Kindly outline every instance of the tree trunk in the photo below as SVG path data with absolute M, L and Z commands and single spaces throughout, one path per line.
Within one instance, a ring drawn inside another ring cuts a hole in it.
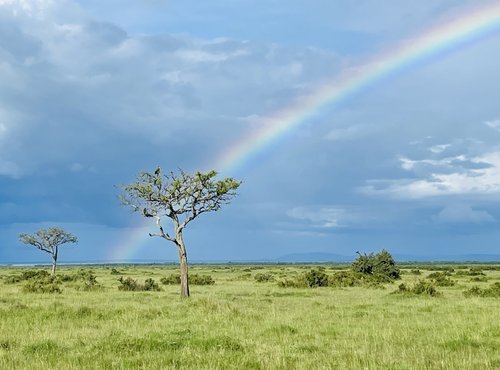
M 56 271 L 57 257 L 58 256 L 54 255 L 52 257 L 52 269 L 51 271 L 52 275 L 55 275 Z
M 189 297 L 190 295 L 189 289 L 188 272 L 188 266 L 186 249 L 184 243 L 182 236 L 182 232 L 177 233 L 176 239 L 178 244 L 178 248 L 180 267 L 181 293 L 181 297 Z

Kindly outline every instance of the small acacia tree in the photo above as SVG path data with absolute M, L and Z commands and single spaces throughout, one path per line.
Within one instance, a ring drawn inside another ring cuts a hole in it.
M 39 249 L 50 254 L 52 258 L 52 275 L 55 275 L 58 256 L 59 248 L 60 245 L 68 243 L 77 243 L 78 241 L 77 237 L 68 232 L 58 227 L 53 227 L 39 230 L 34 234 L 32 235 L 21 233 L 19 236 L 20 241 L 26 244 L 34 246 Z
M 131 206 L 133 210 L 140 213 L 145 217 L 155 218 L 159 233 L 148 235 L 160 237 L 174 243 L 177 248 L 180 266 L 181 296 L 189 298 L 188 267 L 186 247 L 183 238 L 183 232 L 187 224 L 203 213 L 219 210 L 222 205 L 229 203 L 236 194 L 236 190 L 242 183 L 232 178 L 226 178 L 222 180 L 216 181 L 217 171 L 210 171 L 206 173 L 197 172 L 193 175 L 185 173 L 181 170 L 177 173 L 171 172 L 167 175 L 162 174 L 161 168 L 157 168 L 153 173 L 141 172 L 136 179 L 135 183 L 123 186 L 123 193 L 120 198 L 124 205 Z M 172 225 L 172 233 L 166 232 L 162 224 L 163 218 L 170 218 Z

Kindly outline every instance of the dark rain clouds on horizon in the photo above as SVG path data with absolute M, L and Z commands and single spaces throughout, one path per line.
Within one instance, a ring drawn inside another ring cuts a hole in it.
M 119 206 L 116 185 L 131 181 L 138 171 L 155 167 L 197 169 L 211 163 L 211 159 L 250 130 L 259 129 L 259 118 L 283 107 L 313 89 L 318 83 L 363 60 L 363 52 L 342 53 L 334 48 L 310 47 L 271 42 L 230 38 L 204 37 L 166 32 L 133 33 L 103 17 L 92 15 L 70 1 L 27 10 L 15 5 L 0 5 L 0 225 L 0 240 L 9 245 L 0 255 L 15 255 L 15 229 L 47 222 L 108 227 L 114 232 L 142 221 Z M 499 209 L 500 167 L 497 56 L 500 37 L 491 37 L 416 68 L 370 89 L 338 107 L 321 110 L 308 124 L 286 136 L 235 175 L 245 180 L 238 199 L 218 215 L 211 215 L 194 227 L 191 234 L 195 256 L 211 256 L 202 244 L 218 245 L 215 257 L 242 258 L 310 250 L 351 252 L 353 248 L 377 248 L 389 245 L 407 252 L 446 251 L 487 252 L 497 251 Z M 90 230 L 85 242 L 94 255 L 100 255 Z M 436 173 L 445 180 L 435 191 Z M 469 236 L 476 235 L 482 244 L 475 245 Z M 364 29 L 367 38 L 379 37 Z M 227 241 L 222 229 L 229 228 Z

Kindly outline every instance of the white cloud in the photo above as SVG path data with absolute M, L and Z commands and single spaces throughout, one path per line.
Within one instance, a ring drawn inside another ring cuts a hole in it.
M 429 148 L 429 152 L 430 151 L 433 153 L 437 154 L 441 153 L 451 146 L 451 144 L 442 144 L 438 145 L 435 145 Z
M 488 166 L 485 168 L 469 169 L 465 171 L 446 173 L 431 173 L 427 178 L 415 180 L 399 179 L 401 180 L 370 180 L 366 186 L 360 188 L 361 192 L 371 195 L 385 195 L 397 198 L 405 198 L 414 199 L 439 196 L 475 194 L 476 195 L 496 195 L 500 194 L 500 152 L 495 151 L 479 157 L 471 158 L 469 162 Z M 414 162 L 403 162 L 404 169 L 409 169 L 413 168 Z
M 405 170 L 409 171 L 414 170 L 417 166 L 422 165 L 427 165 L 436 167 L 441 166 L 449 166 L 457 162 L 463 162 L 468 159 L 463 155 L 459 155 L 459 156 L 443 158 L 441 159 L 434 159 L 414 160 L 404 157 L 400 157 L 399 160 L 401 163 L 401 167 Z
M 456 223 L 471 223 L 476 224 L 496 222 L 495 218 L 487 212 L 482 210 L 475 210 L 471 207 L 467 205 L 461 204 L 453 204 L 455 205 L 450 205 L 444 208 L 436 215 L 432 218 L 437 222 L 442 223 L 458 224 Z
M 488 121 L 484 122 L 485 125 L 495 130 L 500 131 L 500 120 L 494 120 L 492 121 Z
M 286 212 L 288 216 L 295 219 L 307 221 L 316 227 L 327 228 L 336 228 L 344 226 L 341 223 L 341 222 L 345 215 L 345 210 L 341 208 L 333 207 L 313 208 L 299 207 L 295 207 Z

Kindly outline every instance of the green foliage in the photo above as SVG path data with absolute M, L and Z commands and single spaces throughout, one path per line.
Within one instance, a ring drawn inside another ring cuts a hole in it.
M 411 272 L 410 273 L 413 275 L 421 275 L 421 271 L 418 269 L 413 269 L 409 271 Z
M 56 227 L 52 227 L 45 229 L 41 229 L 37 231 L 33 235 L 23 233 L 19 235 L 19 239 L 22 243 L 34 246 L 39 249 L 48 253 L 52 255 L 54 259 L 57 259 L 58 247 L 63 244 L 70 243 L 77 243 L 78 241 L 77 237 L 70 233 L 60 228 Z
M 6 276 L 3 281 L 7 284 L 13 284 L 17 283 L 34 279 L 43 279 L 49 277 L 50 275 L 47 271 L 43 270 L 26 270 L 28 271 L 23 271 L 18 275 L 12 275 Z
M 162 277 L 160 280 L 161 283 L 165 285 L 176 285 L 180 284 L 180 275 L 178 274 L 171 274 L 166 277 Z
M 365 274 L 349 270 L 347 271 L 340 271 L 335 273 L 329 277 L 328 282 L 329 286 L 334 287 L 354 287 L 356 286 L 363 287 L 380 288 L 387 278 L 380 275 L 373 275 Z
M 369 254 L 362 254 L 358 252 L 358 256 L 351 266 L 352 271 L 367 275 L 378 275 L 376 280 L 389 282 L 396 279 L 400 279 L 400 270 L 396 265 L 395 261 L 390 253 L 385 250 L 383 250 L 376 254 L 371 253 Z
M 320 287 L 324 287 L 328 286 L 328 275 L 319 269 L 311 269 L 311 270 L 305 273 L 304 273 L 302 278 L 304 281 L 306 286 L 312 288 Z
M 50 276 L 44 277 L 40 277 L 32 278 L 27 281 L 23 287 L 23 292 L 28 293 L 61 293 L 62 291 L 60 287 L 60 279 L 54 276 Z
M 394 294 L 398 294 L 419 295 L 426 295 L 432 297 L 436 297 L 442 295 L 437 290 L 433 282 L 423 281 L 425 280 L 420 280 L 412 286 L 408 286 L 406 283 L 402 283 L 398 286 L 398 290 L 392 293 Z
M 113 275 L 122 275 L 123 273 L 117 269 L 115 268 L 111 268 L 110 274 Z
M 475 267 L 471 268 L 467 271 L 461 270 L 456 272 L 455 275 L 458 276 L 485 276 L 485 274 L 480 267 Z
M 358 252 L 358 256 L 351 266 L 351 269 L 355 272 L 356 272 L 364 274 L 372 274 L 375 260 L 374 262 L 374 256 L 371 252 L 368 256 L 366 253 L 362 255 L 362 254 Z
M 119 290 L 124 291 L 160 291 L 161 289 L 155 281 L 151 278 L 146 279 L 144 284 L 139 283 L 135 280 L 129 277 L 125 278 L 121 277 L 117 280 L 120 282 Z
M 305 281 L 303 279 L 297 278 L 293 279 L 285 278 L 286 279 L 282 279 L 277 282 L 277 285 L 282 288 L 302 288 L 306 287 Z
M 489 279 L 485 276 L 475 276 L 470 279 L 471 282 L 487 282 L 488 280 Z
M 21 274 L 5 276 L 4 281 L 7 284 L 25 283 L 23 286 L 23 292 L 30 293 L 61 293 L 60 283 L 62 278 L 50 275 L 46 270 L 27 270 L 20 273 Z
M 448 276 L 452 274 L 449 272 L 444 271 L 446 272 L 435 272 L 428 275 L 427 278 L 428 279 L 432 280 L 435 285 L 441 287 L 449 286 L 453 286 L 455 285 L 455 281 L 450 279 Z
M 189 284 L 196 285 L 211 285 L 215 284 L 215 280 L 210 275 L 206 275 L 190 274 L 188 277 Z M 180 274 L 171 274 L 166 277 L 160 278 L 160 282 L 165 285 L 175 285 L 180 284 Z
M 202 285 L 200 286 L 207 285 L 213 285 L 215 284 L 215 280 L 209 275 L 190 274 L 188 277 L 189 283 L 193 285 Z
M 219 210 L 222 205 L 227 203 L 236 195 L 235 191 L 242 183 L 231 178 L 215 181 L 218 172 L 212 170 L 205 173 L 199 172 L 188 174 L 181 170 L 177 173 L 172 172 L 166 175 L 162 174 L 161 168 L 157 168 L 153 173 L 147 172 L 141 172 L 138 176 L 135 183 L 124 186 L 121 200 L 124 205 L 129 205 L 136 211 L 141 213 L 146 217 L 160 217 L 165 216 L 173 219 L 185 214 L 184 226 L 193 219 L 202 213 Z
M 274 276 L 270 273 L 259 273 L 255 274 L 254 278 L 256 282 L 269 282 L 274 281 Z
M 161 289 L 157 283 L 151 278 L 147 278 L 144 283 L 143 288 L 142 290 L 147 291 L 161 291 Z
M 500 282 L 496 282 L 493 284 L 488 288 L 482 289 L 477 286 L 474 286 L 467 290 L 463 292 L 464 296 L 467 297 L 485 297 L 500 298 Z

